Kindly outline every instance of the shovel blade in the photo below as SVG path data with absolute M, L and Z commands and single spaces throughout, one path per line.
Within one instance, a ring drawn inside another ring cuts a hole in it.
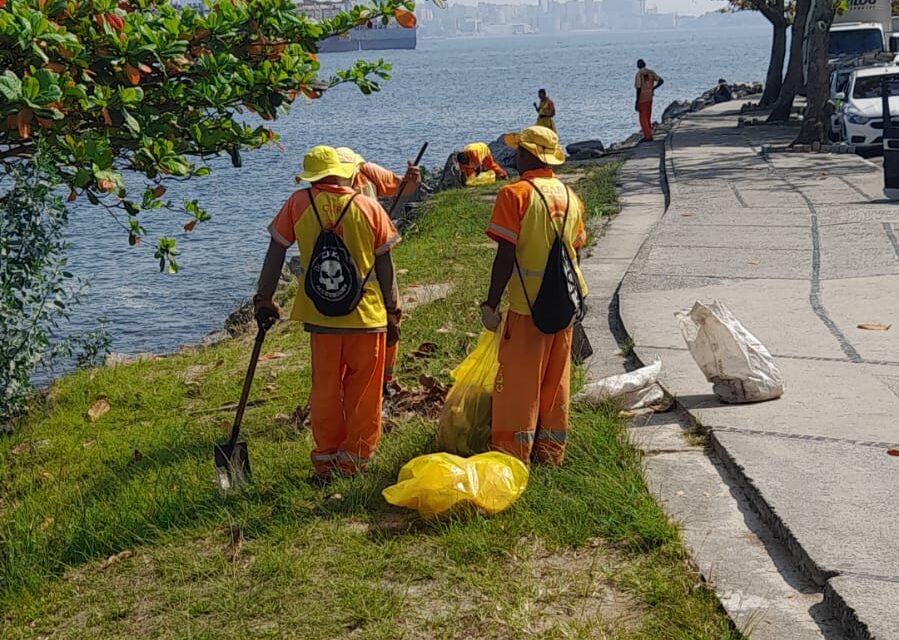
M 216 478 L 219 489 L 224 492 L 236 489 L 249 483 L 251 478 L 251 470 L 247 442 L 238 442 L 231 445 L 227 443 L 215 445 L 214 452 L 215 456 Z

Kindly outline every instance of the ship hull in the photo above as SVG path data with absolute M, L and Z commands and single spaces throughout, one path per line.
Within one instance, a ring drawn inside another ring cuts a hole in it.
M 322 42 L 319 50 L 323 53 L 344 52 L 364 50 L 386 50 L 403 49 L 408 50 L 415 49 L 417 45 L 417 34 L 415 29 L 401 29 L 397 28 L 383 29 L 370 29 L 360 28 L 350 32 L 349 37 L 332 37 Z

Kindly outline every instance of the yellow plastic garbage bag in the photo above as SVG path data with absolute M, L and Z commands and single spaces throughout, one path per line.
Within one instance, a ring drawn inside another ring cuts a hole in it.
M 529 473 L 527 467 L 517 458 L 498 452 L 489 452 L 466 458 L 446 453 L 428 454 L 415 458 L 404 465 L 400 472 L 397 483 L 383 490 L 383 495 L 387 502 L 393 505 L 417 510 L 424 518 L 432 518 L 445 513 L 460 505 L 471 504 L 483 513 L 490 515 L 499 513 L 510 507 L 526 489 Z
M 481 335 L 477 346 L 452 373 L 454 384 L 447 396 L 438 426 L 437 438 L 439 449 L 459 455 L 468 456 L 487 451 L 491 440 L 492 393 L 499 366 L 499 349 L 503 330 L 502 325 L 496 332 L 484 331 Z
M 492 185 L 496 182 L 496 173 L 492 170 L 486 170 L 488 171 L 483 171 L 475 176 L 468 178 L 465 184 L 469 187 Z

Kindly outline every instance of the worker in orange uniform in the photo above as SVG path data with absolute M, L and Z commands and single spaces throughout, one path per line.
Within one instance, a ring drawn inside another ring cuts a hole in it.
M 462 174 L 463 182 L 467 183 L 469 179 L 475 177 L 479 174 L 486 171 L 493 171 L 498 179 L 503 179 L 508 178 L 508 173 L 495 161 L 487 144 L 483 143 L 472 143 L 464 147 L 463 151 L 457 154 L 456 159 Z
M 533 103 L 538 115 L 536 125 L 546 127 L 556 132 L 556 127 L 554 122 L 555 112 L 554 102 L 548 97 L 545 89 L 539 89 L 538 94 L 539 103 Z
M 419 167 L 408 161 L 406 176 L 402 179 L 395 173 L 377 164 L 367 161 L 359 154 L 347 147 L 340 147 L 336 149 L 341 162 L 353 164 L 357 170 L 353 180 L 353 187 L 357 192 L 373 198 L 381 198 L 396 197 L 402 185 L 402 192 L 401 197 L 408 197 L 414 195 L 421 183 L 421 173 Z M 385 365 L 385 394 L 387 388 L 387 384 L 392 381 L 395 367 L 398 356 L 398 342 L 388 347 Z
M 272 300 L 287 248 L 296 242 L 299 246 L 302 265 L 308 279 L 318 237 L 326 229 L 336 229 L 361 276 L 361 298 L 348 314 L 339 316 L 323 315 L 301 285 L 294 303 L 290 319 L 303 322 L 305 330 L 311 334 L 312 384 L 310 405 L 314 447 L 312 454 L 314 481 L 325 483 L 336 473 L 351 475 L 366 468 L 374 453 L 381 434 L 382 390 L 387 346 L 398 342 L 400 315 L 391 250 L 401 239 L 386 212 L 376 200 L 356 193 L 351 186 L 357 166 L 340 162 L 336 149 L 318 145 L 304 157 L 302 180 L 311 183 L 311 188 L 298 190 L 288 199 L 269 227 L 271 239 L 254 299 L 257 321 L 263 326 L 279 313 Z M 328 277 L 338 285 L 346 275 L 330 267 L 326 270 L 323 263 L 318 277 Z
M 372 198 L 387 198 L 396 196 L 402 184 L 403 187 L 402 197 L 412 196 L 421 184 L 421 173 L 419 167 L 409 161 L 406 174 L 404 179 L 392 171 L 372 162 L 368 162 L 359 154 L 347 147 L 340 147 L 336 149 L 341 162 L 353 164 L 357 170 L 353 180 L 353 188 L 358 192 Z
M 648 68 L 644 60 L 640 59 L 637 63 L 638 70 L 635 78 L 636 98 L 635 109 L 638 113 L 644 141 L 653 141 L 652 113 L 654 92 L 664 84 L 664 80 L 654 71 Z
M 540 331 L 532 314 L 542 294 L 544 270 L 549 273 L 551 249 L 558 238 L 573 267 L 572 277 L 576 277 L 581 300 L 586 294 L 586 286 L 577 264 L 577 251 L 586 241 L 583 203 L 574 192 L 555 176 L 552 167 L 563 164 L 565 157 L 555 133 L 545 127 L 531 126 L 520 133 L 506 135 L 506 144 L 518 149 L 516 161 L 522 179 L 502 188 L 498 193 L 487 233 L 498 245 L 486 302 L 481 305 L 482 322 L 488 330 L 497 330 L 501 323 L 499 304 L 508 285 L 510 307 L 505 321 L 499 355 L 500 365 L 493 393 L 492 418 L 492 444 L 494 449 L 514 455 L 525 462 L 559 464 L 563 462 L 569 419 L 570 376 L 573 316 L 567 327 L 551 334 Z M 563 285 L 562 295 L 569 295 L 569 287 Z

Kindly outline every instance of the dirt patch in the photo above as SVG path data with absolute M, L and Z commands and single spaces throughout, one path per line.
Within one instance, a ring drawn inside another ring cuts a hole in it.
M 438 283 L 434 284 L 416 284 L 403 287 L 401 291 L 402 307 L 404 311 L 408 311 L 418 306 L 444 299 L 450 295 L 456 287 L 453 283 Z

